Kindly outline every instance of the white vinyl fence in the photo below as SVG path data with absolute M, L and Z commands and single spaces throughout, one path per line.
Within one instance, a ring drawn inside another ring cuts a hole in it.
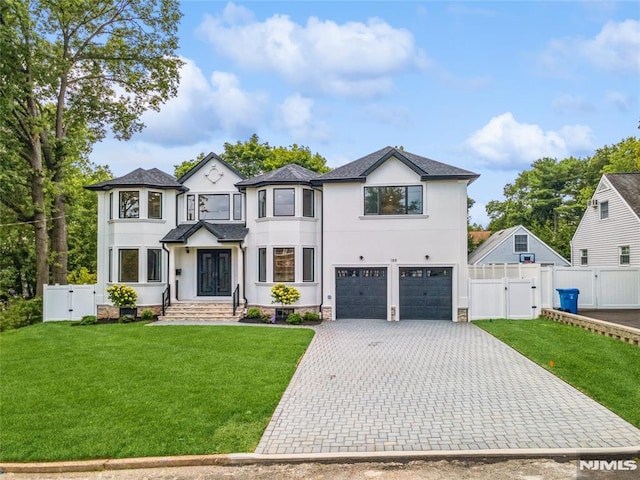
M 578 298 L 578 308 L 599 309 L 640 309 L 640 269 L 631 267 L 557 267 L 554 272 L 554 282 L 555 288 L 578 288 L 580 292 Z M 557 291 L 554 300 L 554 307 L 560 306 Z
M 79 320 L 86 315 L 96 315 L 95 289 L 95 285 L 44 285 L 43 298 L 43 322 L 52 321 Z
M 537 318 L 542 308 L 559 308 L 560 302 L 556 288 L 579 288 L 578 309 L 591 309 L 640 308 L 640 268 L 612 267 L 561 267 L 541 266 L 536 264 L 469 265 L 469 316 L 471 320 L 490 318 Z

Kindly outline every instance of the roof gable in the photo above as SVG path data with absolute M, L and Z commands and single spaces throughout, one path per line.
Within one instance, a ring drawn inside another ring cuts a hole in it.
M 474 181 L 479 175 L 472 172 L 392 147 L 388 146 L 382 149 L 372 153 L 352 162 L 346 164 L 316 178 L 312 183 L 339 182 L 365 182 L 368 175 L 389 159 L 393 157 L 402 162 L 422 177 L 420 180 L 464 179 Z
M 185 174 L 176 181 L 181 183 L 185 183 L 188 179 L 192 177 L 206 165 L 210 161 L 214 161 L 220 163 L 236 175 L 241 179 L 245 179 L 247 177 L 240 172 L 234 167 L 224 160 L 219 156 L 212 152 L 211 152 L 203 158 L 199 163 L 192 168 Z
M 506 242 L 511 240 L 516 235 L 520 235 L 525 234 L 536 241 L 542 247 L 551 253 L 565 264 L 569 265 L 570 263 L 543 241 L 529 230 L 522 225 L 518 225 L 494 233 L 483 243 L 468 256 L 468 264 L 475 264 L 479 263 L 495 251 Z M 529 243 L 530 253 L 537 253 L 534 248 L 531 248 L 531 243 Z
M 171 230 L 161 241 L 161 243 L 186 243 L 189 238 L 202 228 L 204 228 L 216 237 L 219 242 L 235 242 L 244 240 L 249 231 L 244 224 L 234 224 L 230 223 L 224 224 L 220 224 L 210 223 L 204 220 L 202 220 L 194 224 L 183 224 Z
M 103 191 L 107 191 L 116 188 L 131 188 L 135 187 L 152 188 L 167 190 L 174 189 L 180 191 L 184 191 L 187 189 L 172 176 L 156 168 L 146 170 L 141 167 L 123 176 L 84 187 L 90 190 Z

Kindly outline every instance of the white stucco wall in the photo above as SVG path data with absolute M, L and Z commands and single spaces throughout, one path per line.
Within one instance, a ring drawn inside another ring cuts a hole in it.
M 246 240 L 246 286 L 247 298 L 250 305 L 271 306 L 270 290 L 273 285 L 273 249 L 290 247 L 295 249 L 295 282 L 286 284 L 294 286 L 301 292 L 301 298 L 294 306 L 299 307 L 317 307 L 320 303 L 320 259 L 321 193 L 308 186 L 298 185 L 280 185 L 257 188 L 247 188 L 246 195 L 247 226 L 250 232 Z M 295 188 L 295 217 L 273 217 L 273 188 Z M 314 269 L 315 277 L 313 282 L 303 282 L 303 248 L 315 248 Z M 302 216 L 303 189 L 313 190 L 315 194 L 315 214 L 313 218 Z M 258 248 L 267 248 L 267 267 L 266 282 L 258 282 Z M 267 190 L 267 217 L 258 218 L 258 203 L 257 194 L 259 190 Z
M 138 283 L 130 283 L 138 292 L 138 306 L 158 305 L 167 281 L 167 254 L 162 250 L 161 273 L 162 282 L 147 282 L 147 249 L 163 249 L 160 241 L 168 231 L 175 227 L 175 191 L 144 188 L 125 188 L 98 192 L 98 246 L 97 250 L 98 260 L 96 299 L 97 305 L 110 303 L 106 291 L 111 284 L 119 282 L 119 249 L 138 249 Z M 119 191 L 140 191 L 140 205 L 139 218 L 119 219 Z M 162 219 L 147 219 L 147 195 L 149 191 L 162 193 Z M 112 249 L 112 281 L 109 283 L 109 249 Z M 113 218 L 109 219 L 110 201 L 112 201 Z
M 411 266 L 453 267 L 453 320 L 457 315 L 457 309 L 468 307 L 467 282 L 468 274 L 466 266 L 467 260 L 466 218 L 467 198 L 467 181 L 441 181 L 421 182 L 420 176 L 398 160 L 390 159 L 369 175 L 366 183 L 326 183 L 323 187 L 324 205 L 324 237 L 323 306 L 334 306 L 335 292 L 335 268 L 339 266 L 363 267 L 368 266 L 386 266 L 389 272 L 388 320 L 393 307 L 398 308 L 399 292 L 399 267 Z M 388 186 L 419 185 L 423 185 L 423 215 L 364 215 L 364 186 Z

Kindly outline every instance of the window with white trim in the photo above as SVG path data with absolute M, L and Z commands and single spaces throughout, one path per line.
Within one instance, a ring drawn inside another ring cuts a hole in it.
M 236 220 L 241 220 L 242 218 L 242 195 L 240 194 L 234 194 L 233 197 L 233 219 Z
M 148 192 L 148 219 L 162 219 L 162 193 L 158 192 Z
M 423 213 L 423 189 L 421 185 L 413 186 L 391 186 L 369 187 L 364 187 L 364 215 L 410 215 Z
M 314 217 L 315 215 L 314 209 L 315 207 L 314 203 L 315 191 L 308 189 L 303 189 L 303 217 Z
M 274 282 L 295 282 L 295 248 L 273 248 L 273 278 Z
M 622 265 L 629 265 L 630 263 L 630 246 L 620 246 L 619 249 L 619 264 Z
M 600 219 L 605 219 L 609 217 L 609 202 L 607 201 L 603 201 L 605 202 L 600 202 L 599 206 L 600 210 Z
M 212 194 L 202 195 L 202 194 L 198 196 L 199 210 L 199 220 L 230 220 L 230 194 Z
M 139 253 L 138 249 L 119 249 L 119 282 L 123 282 L 138 283 L 138 269 Z
M 257 192 L 258 200 L 258 218 L 262 218 L 266 217 L 266 190 L 260 190 Z
M 524 234 L 525 235 L 514 235 L 514 252 L 518 253 L 523 252 L 528 252 L 528 235 Z
M 267 272 L 266 268 L 267 258 L 267 248 L 258 248 L 258 282 L 266 282 L 267 278 Z
M 147 282 L 161 282 L 161 267 L 162 249 L 147 249 Z
M 588 265 L 588 250 L 586 249 L 581 249 L 580 252 L 580 265 Z
M 273 216 L 295 216 L 295 189 L 291 188 L 275 188 L 273 191 Z
M 139 197 L 140 199 L 139 191 L 120 191 L 119 194 L 119 218 L 139 218 Z
M 303 248 L 303 282 L 315 282 L 315 248 Z

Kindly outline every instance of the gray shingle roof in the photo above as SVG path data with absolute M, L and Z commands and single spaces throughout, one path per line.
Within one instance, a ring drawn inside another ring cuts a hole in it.
M 521 227 L 518 225 L 494 233 L 484 242 L 477 247 L 474 251 L 469 254 L 468 260 L 468 264 L 473 264 L 479 261 L 489 253 L 494 250 L 497 246 L 510 237 L 512 233 Z
M 171 189 L 182 191 L 187 189 L 172 176 L 156 168 L 146 170 L 141 167 L 123 176 L 84 187 L 90 190 L 102 190 L 107 191 L 115 188 L 126 187 L 147 187 L 166 190 Z
M 320 176 L 319 174 L 297 164 L 288 164 L 278 169 L 241 181 L 236 184 L 237 187 L 258 187 L 273 184 L 305 184 L 310 185 L 312 180 Z
M 185 243 L 191 235 L 197 232 L 200 228 L 204 228 L 216 237 L 219 242 L 232 242 L 244 240 L 249 230 L 244 224 L 221 224 L 212 223 L 202 220 L 194 224 L 182 224 L 168 232 L 160 243 Z
M 364 182 L 367 176 L 379 166 L 392 156 L 397 158 L 421 176 L 421 180 L 454 179 L 468 179 L 472 181 L 479 177 L 478 174 L 405 151 L 388 146 L 335 169 L 314 179 L 313 184 L 320 184 L 326 182 L 340 182 L 355 181 Z
M 611 184 L 619 193 L 639 218 L 640 218 L 640 173 L 618 173 L 614 174 L 604 174 Z

